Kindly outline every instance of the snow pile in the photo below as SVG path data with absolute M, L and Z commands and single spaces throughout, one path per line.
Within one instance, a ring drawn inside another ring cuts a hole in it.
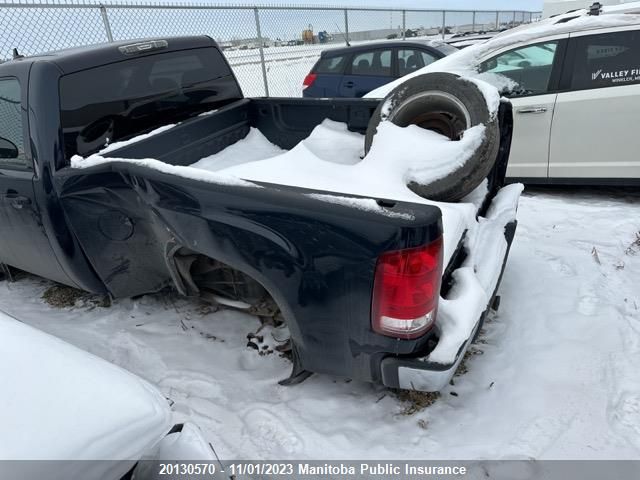
M 447 364 L 452 362 L 461 345 L 471 337 L 480 313 L 486 309 L 498 281 L 507 249 L 507 243 L 504 236 L 504 226 L 516 218 L 516 212 L 519 198 L 524 188 L 521 184 L 514 184 L 502 188 L 493 200 L 486 218 L 478 218 L 478 223 L 464 241 L 468 256 L 462 266 L 453 273 L 455 283 L 446 299 L 441 298 L 438 309 L 437 324 L 441 333 L 439 342 L 427 359 L 433 362 Z
M 452 141 L 442 135 L 413 125 L 404 128 L 385 121 L 379 126 L 370 151 L 364 159 L 360 160 L 364 140 L 361 135 L 347 131 L 344 123 L 340 132 L 335 123 L 326 119 L 311 135 L 291 150 L 277 157 L 257 162 L 243 162 L 235 166 L 217 171 L 248 180 L 268 182 L 308 188 L 399 200 L 421 198 L 407 190 L 406 184 L 410 182 L 425 182 L 443 178 L 465 163 L 480 145 L 484 138 L 485 126 L 479 125 L 467 130 L 460 141 Z M 219 157 L 224 159 L 226 155 L 222 152 L 206 160 L 214 166 Z M 255 146 L 255 142 L 237 147 L 243 152 Z M 262 137 L 262 149 L 268 149 L 270 144 L 266 138 Z M 338 131 L 338 136 L 327 135 L 331 131 Z M 202 165 L 198 162 L 191 166 L 197 168 Z
M 228 147 L 216 154 L 206 157 L 189 166 L 191 167 L 206 170 L 213 172 L 236 165 L 239 161 L 248 162 L 263 160 L 276 156 L 286 151 L 268 141 L 258 129 L 251 128 L 249 133 L 243 140 Z
M 98 358 L 0 313 L 0 336 L 2 343 L 0 350 L 0 377 L 3 383 L 2 408 L 0 412 L 0 459 L 23 460 L 111 460 L 138 459 L 170 429 L 170 411 L 167 402 L 158 391 L 146 382 L 125 371 Z
M 462 199 L 462 203 L 470 203 L 474 205 L 477 212 L 481 208 L 489 192 L 489 184 L 488 179 L 485 179 L 480 185 L 464 198 Z
M 503 76 L 492 74 L 485 74 L 483 79 L 479 78 L 482 76 L 475 72 L 460 68 L 456 70 L 453 69 L 446 72 L 458 74 L 464 80 L 469 81 L 475 84 L 483 95 L 487 105 L 490 116 L 493 120 L 497 114 L 500 106 L 501 96 L 498 89 L 503 90 L 515 85 L 513 81 Z M 385 88 L 391 85 L 398 86 L 402 85 L 406 79 L 417 75 L 411 74 L 402 78 L 402 82 L 396 81 L 379 88 L 366 95 L 369 98 L 378 98 L 386 97 L 394 88 Z M 385 100 L 381 113 L 383 119 L 387 118 L 396 105 L 396 98 L 394 96 Z M 424 68 L 418 72 L 429 73 Z M 434 72 L 445 72 L 439 69 Z
M 408 220 L 414 220 L 415 216 L 409 213 L 394 212 L 379 205 L 376 200 L 341 196 L 326 194 L 307 194 L 308 197 L 329 203 L 347 206 L 360 210 L 378 213 L 393 218 L 400 218 Z
M 103 155 L 124 147 L 138 142 L 159 134 L 174 128 L 178 124 L 170 124 L 155 129 L 148 133 L 136 136 L 128 140 L 116 142 L 109 144 L 107 138 L 107 145 L 103 149 L 98 152 L 98 155 Z
M 304 142 L 307 149 L 317 157 L 328 162 L 350 165 L 358 164 L 364 155 L 364 142 L 362 136 L 349 131 L 346 124 L 329 120 L 325 120 L 324 122 L 316 127 L 312 133 Z
M 105 157 L 99 154 L 95 154 L 85 158 L 75 154 L 71 159 L 71 168 L 89 168 L 107 164 L 126 164 L 149 168 L 171 175 L 222 185 L 250 187 L 257 187 L 256 185 L 236 177 L 225 175 L 220 175 L 214 172 L 188 167 L 171 165 L 155 159 L 128 159 Z

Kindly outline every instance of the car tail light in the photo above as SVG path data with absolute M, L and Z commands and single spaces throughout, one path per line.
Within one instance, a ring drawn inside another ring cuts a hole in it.
M 303 90 L 313 85 L 317 78 L 317 74 L 311 73 L 309 73 L 305 78 L 303 82 Z
M 443 264 L 442 237 L 425 246 L 397 251 L 387 252 L 379 257 L 376 268 L 372 308 L 372 328 L 377 333 L 388 336 L 405 339 L 413 339 L 423 335 L 432 328 L 435 322 L 440 291 Z

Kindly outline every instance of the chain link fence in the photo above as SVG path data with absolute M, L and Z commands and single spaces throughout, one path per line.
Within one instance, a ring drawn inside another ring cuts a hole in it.
M 394 38 L 432 37 L 443 38 L 459 33 L 496 31 L 539 20 L 541 12 L 507 11 L 458 11 L 381 9 L 300 6 L 282 7 L 217 6 L 206 4 L 91 3 L 87 2 L 18 3 L 0 2 L 0 62 L 9 59 L 15 47 L 23 56 L 76 46 L 139 38 L 205 34 L 215 39 L 223 50 L 234 70 L 246 96 L 301 96 L 303 79 L 317 60 L 322 50 L 333 47 Z

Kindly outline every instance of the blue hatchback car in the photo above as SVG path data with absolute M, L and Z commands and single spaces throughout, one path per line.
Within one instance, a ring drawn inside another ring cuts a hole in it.
M 346 97 L 361 97 L 373 90 L 398 78 L 413 72 L 437 60 L 459 50 L 443 42 L 428 40 L 385 41 L 323 51 L 320 58 L 303 82 L 303 96 L 319 98 Z

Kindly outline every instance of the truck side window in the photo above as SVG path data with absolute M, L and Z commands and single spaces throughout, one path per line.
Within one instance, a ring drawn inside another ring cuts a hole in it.
M 635 30 L 577 37 L 571 40 L 575 49 L 575 59 L 571 86 L 571 90 L 579 90 L 620 86 L 640 83 L 640 31 Z
M 24 150 L 22 115 L 21 102 L 21 89 L 18 80 L 13 78 L 0 79 L 0 167 L 7 166 L 26 166 L 27 162 Z
M 480 64 L 479 72 L 483 73 L 487 72 L 503 75 L 515 82 L 518 86 L 515 95 L 537 95 L 547 93 L 558 43 L 557 41 L 553 41 L 522 47 L 502 53 Z

